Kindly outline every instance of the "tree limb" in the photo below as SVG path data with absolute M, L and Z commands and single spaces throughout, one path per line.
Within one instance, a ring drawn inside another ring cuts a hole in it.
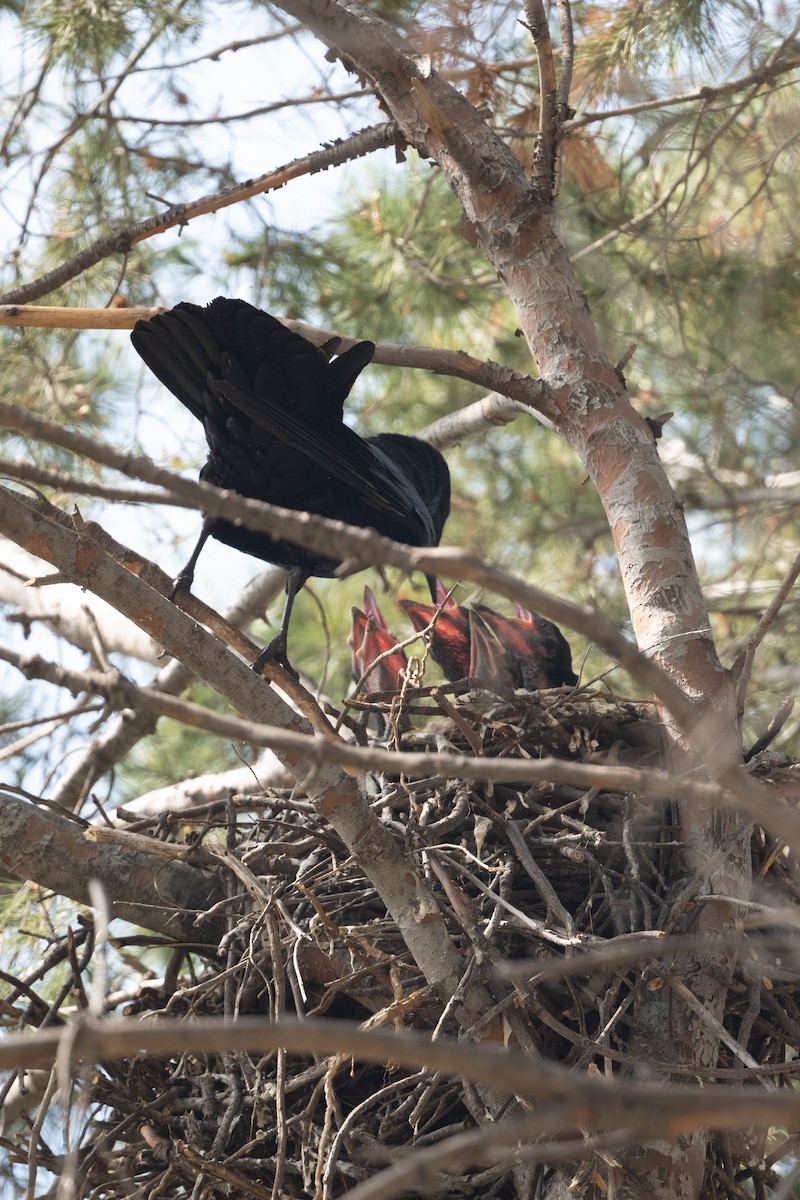
M 0 304 L 7 305 L 25 304 L 57 289 L 106 258 L 116 254 L 127 254 L 138 243 L 175 226 L 184 226 L 192 219 L 279 188 L 292 179 L 319 172 L 393 143 L 397 135 L 396 127 L 389 121 L 356 134 L 346 140 L 307 155 L 257 178 L 191 202 L 171 206 L 161 214 L 117 229 L 97 240 L 73 257 L 39 278 L 0 296 Z
M 91 845 L 83 836 L 83 825 L 0 790 L 0 861 L 3 869 L 17 879 L 30 880 L 82 904 L 89 904 L 88 879 L 98 879 L 111 899 L 114 916 L 164 934 L 177 941 L 217 945 L 225 927 L 220 917 L 197 926 L 193 923 L 197 912 L 204 912 L 225 896 L 217 877 L 192 865 L 174 861 L 166 865 L 148 854 L 125 847 Z

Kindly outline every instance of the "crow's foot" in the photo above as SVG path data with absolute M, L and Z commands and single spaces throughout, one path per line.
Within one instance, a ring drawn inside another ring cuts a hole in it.
M 288 660 L 286 638 L 279 633 L 264 647 L 252 664 L 252 668 L 256 673 L 261 674 L 263 667 L 268 663 L 274 663 L 280 666 L 295 678 L 299 678 L 298 672 L 292 666 Z

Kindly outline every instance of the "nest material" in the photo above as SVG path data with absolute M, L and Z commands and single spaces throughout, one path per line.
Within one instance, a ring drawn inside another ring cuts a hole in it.
M 441 779 L 414 781 L 374 777 L 372 803 L 429 881 L 457 945 L 490 972 L 499 1007 L 525 1020 L 530 1043 L 541 1055 L 578 1069 L 623 1070 L 634 1063 L 628 1036 L 639 996 L 664 966 L 656 959 L 563 976 L 557 968 L 584 934 L 597 943 L 636 931 L 669 928 L 674 915 L 676 854 L 668 806 L 631 796 L 550 783 L 475 787 Z M 351 1061 L 240 1054 L 106 1063 L 83 1081 L 92 1101 L 80 1139 L 79 1195 L 97 1197 L 335 1197 L 400 1154 L 480 1124 L 486 1113 L 474 1089 L 458 1080 Z M 130 829 L 167 840 L 223 840 L 258 879 L 266 902 L 260 907 L 233 872 L 228 876 L 227 933 L 217 953 L 199 957 L 175 948 L 162 979 L 146 980 L 116 1008 L 118 1013 L 198 1016 L 304 1013 L 431 1031 L 442 1016 L 442 1002 L 425 983 L 373 887 L 310 803 L 287 791 L 204 806 L 173 821 L 136 821 Z M 503 699 L 468 696 L 420 728 L 393 727 L 403 747 L 537 758 L 550 755 L 587 762 L 595 754 L 655 765 L 660 749 L 659 727 L 647 706 L 544 693 Z M 724 1025 L 761 1069 L 746 1071 L 724 1043 L 704 1080 L 743 1078 L 789 1086 L 788 1065 L 800 1043 L 798 957 L 782 930 L 780 955 L 752 938 L 731 987 Z M 756 1135 L 711 1143 L 706 1195 L 763 1194 L 775 1181 L 781 1155 Z M 797 864 L 757 830 L 752 839 L 753 867 L 776 906 L 797 903 Z M 444 1197 L 516 1197 L 512 1165 L 507 1161 L 482 1171 L 440 1176 L 432 1192 Z M 527 977 L 497 993 L 498 963 L 528 961 Z M 595 1167 L 589 1161 L 572 1181 L 579 1195 Z M 59 1173 L 50 1151 L 39 1144 L 39 1163 Z M 24 1135 L 12 1153 L 21 1162 L 28 1153 Z M 542 1166 L 538 1183 L 543 1195 L 550 1170 Z M 459 1029 L 446 1021 L 442 1032 L 458 1037 Z M 461 899 L 459 913 L 449 901 L 455 890 Z M 18 1006 L 26 1001 L 21 991 L 9 997 Z

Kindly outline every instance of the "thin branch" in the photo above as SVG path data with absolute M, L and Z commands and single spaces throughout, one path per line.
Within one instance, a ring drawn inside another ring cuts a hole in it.
M 74 671 L 35 656 L 28 656 L 0 647 L 0 659 L 16 667 L 27 679 L 40 679 L 69 690 L 73 695 L 100 694 L 117 709 L 147 710 L 232 741 L 241 741 L 272 750 L 290 764 L 300 761 L 312 770 L 333 763 L 353 774 L 368 771 L 405 775 L 412 778 L 461 778 L 475 782 L 556 781 L 586 789 L 597 787 L 610 791 L 644 794 L 671 801 L 678 790 L 684 799 L 699 805 L 720 807 L 728 805 L 738 808 L 800 852 L 800 815 L 756 788 L 756 801 L 746 804 L 735 794 L 713 784 L 696 781 L 667 772 L 626 767 L 601 762 L 586 764 L 553 758 L 504 760 L 471 757 L 461 754 L 400 752 L 351 745 L 335 737 L 329 728 L 326 736 L 313 737 L 267 723 L 229 716 L 148 688 L 140 688 L 122 676 L 95 671 Z
M 525 23 L 530 31 L 537 54 L 540 87 L 539 108 L 539 132 L 533 166 L 532 177 L 533 187 L 539 192 L 541 201 L 549 203 L 552 199 L 555 183 L 556 151 L 559 124 L 558 91 L 548 20 L 542 0 L 524 0 Z
M 613 109 L 585 113 L 565 124 L 564 135 L 576 131 L 586 125 L 614 118 L 634 116 L 640 113 L 700 101 L 708 102 L 748 89 L 754 84 L 768 83 L 778 76 L 796 69 L 800 64 L 800 56 L 762 66 L 742 78 L 715 87 L 704 86 L 692 91 L 675 96 L 653 99 Z
M 161 63 L 150 66 L 135 66 L 118 75 L 112 76 L 111 79 L 117 79 L 145 73 L 177 71 L 204 62 L 218 62 L 222 55 L 271 43 L 287 36 L 292 36 L 302 31 L 303 26 L 299 23 L 285 25 L 278 29 L 257 37 L 232 41 L 195 57 L 174 62 Z M 88 78 L 80 81 L 82 86 L 100 81 Z
M 753 1058 L 709 1011 L 706 1006 L 696 997 L 681 979 L 669 973 L 667 977 L 673 991 L 682 998 L 703 1023 L 713 1030 L 714 1036 L 730 1049 L 735 1056 L 748 1068 L 758 1070 L 760 1066 Z M 766 1081 L 761 1080 L 764 1087 L 772 1087 Z
M 730 112 L 728 116 L 707 139 L 690 160 L 680 175 L 659 199 L 632 218 L 623 222 L 598 239 L 582 248 L 569 258 L 572 263 L 577 262 L 591 253 L 606 246 L 623 234 L 630 232 L 667 207 L 676 193 L 685 186 L 696 169 L 708 161 L 712 149 L 724 134 L 736 121 L 744 109 L 750 104 L 759 91 L 759 85 L 750 90 L 749 94 Z
M 785 574 L 770 604 L 749 637 L 744 651 L 734 668 L 734 672 L 740 667 L 737 695 L 738 716 L 742 717 L 745 710 L 745 701 L 754 663 L 756 651 L 776 619 L 800 574 L 800 552 L 798 552 Z
M 465 439 L 512 423 L 525 413 L 530 413 L 530 407 L 493 391 L 474 403 L 438 419 L 419 432 L 418 436 L 441 450 L 458 445 Z
M 533 983 L 546 979 L 558 979 L 584 975 L 589 976 L 596 972 L 610 973 L 615 970 L 625 969 L 676 955 L 707 950 L 708 940 L 706 935 L 667 935 L 661 930 L 651 930 L 619 935 L 605 940 L 600 947 L 572 951 L 570 957 L 545 961 L 541 959 L 516 959 L 500 965 L 501 977 L 517 981 L 529 980 Z M 720 936 L 714 947 L 721 952 L 741 950 L 743 938 L 741 934 Z
M 596 787 L 610 791 L 646 794 L 666 801 L 674 797 L 676 790 L 697 803 L 722 805 L 732 803 L 732 797 L 724 790 L 712 784 L 687 780 L 664 771 L 633 768 L 599 762 L 588 764 L 553 758 L 523 759 L 480 758 L 459 754 L 425 752 L 401 752 L 373 747 L 354 746 L 339 739 L 309 736 L 262 723 L 218 713 L 206 707 L 137 685 L 115 672 L 73 670 L 45 660 L 0 647 L 0 660 L 17 668 L 26 679 L 39 679 L 68 690 L 75 695 L 93 694 L 102 696 L 116 709 L 146 710 L 231 741 L 239 741 L 298 757 L 311 764 L 334 763 L 355 772 L 369 771 L 394 775 L 400 772 L 414 779 L 438 776 L 499 783 L 555 781 L 586 789 Z
M 105 485 L 60 471 L 39 466 L 28 462 L 0 459 L 0 478 L 17 479 L 27 483 L 54 488 L 63 493 L 101 498 L 120 503 L 149 504 L 183 506 L 179 497 L 163 490 L 116 487 Z
M 521 374 L 491 361 L 479 360 L 463 351 L 394 343 L 378 343 L 372 361 L 378 365 L 418 369 L 462 379 L 505 396 L 534 411 L 545 425 L 551 426 L 555 414 L 548 389 L 542 380 Z M 17 327 L 118 330 L 130 330 L 140 320 L 147 320 L 166 310 L 162 307 L 144 307 L 89 309 L 17 304 L 0 305 L 0 326 Z M 343 337 L 332 331 L 303 322 L 284 318 L 281 323 L 318 345 L 339 336 L 341 352 L 351 348 L 359 339 Z
M 117 117 L 107 117 L 108 121 L 163 127 L 192 128 L 220 124 L 225 126 L 241 121 L 249 121 L 256 117 L 267 115 L 288 108 L 295 109 L 315 104 L 340 104 L 351 99 L 357 99 L 374 94 L 374 88 L 357 88 L 337 94 L 330 94 L 315 92 L 308 96 L 289 98 L 242 112 L 196 118 L 180 118 L 168 119 L 125 114 Z
M 61 471 L 18 460 L 0 459 L 0 477 L 18 479 L 29 483 L 53 488 L 64 493 L 96 497 L 122 503 L 153 504 L 198 508 L 203 507 L 198 503 L 190 504 L 172 491 L 113 487 Z M 531 416 L 530 407 L 496 393 L 491 393 L 482 399 L 434 422 L 415 435 L 441 450 L 461 444 L 465 439 L 510 424 L 523 414 Z
M 138 243 L 175 226 L 183 227 L 193 218 L 210 213 L 281 187 L 291 179 L 320 172 L 392 144 L 397 137 L 397 127 L 392 121 L 360 131 L 347 139 L 296 160 L 267 174 L 194 201 L 172 206 L 159 215 L 118 229 L 94 242 L 74 257 L 38 279 L 0 296 L 0 304 L 23 304 L 47 294 L 113 254 L 126 254 Z
M 422 1196 L 431 1191 L 431 1181 L 440 1179 L 442 1173 L 464 1173 L 477 1167 L 505 1163 L 535 1163 L 576 1162 L 605 1148 L 618 1148 L 630 1145 L 640 1133 L 628 1128 L 610 1134 L 605 1132 L 596 1137 L 582 1136 L 550 1142 L 541 1140 L 545 1134 L 565 1134 L 575 1116 L 574 1106 L 563 1103 L 543 1105 L 514 1118 L 488 1123 L 485 1127 L 457 1133 L 431 1146 L 417 1147 L 394 1164 L 372 1175 L 348 1192 L 348 1200 L 390 1200 L 403 1195 Z
M 164 1018 L 146 1021 L 110 1018 L 100 1021 L 87 1016 L 74 1031 L 69 1055 L 73 1061 L 108 1061 L 134 1058 L 144 1053 L 157 1057 L 242 1051 L 266 1053 L 281 1048 L 307 1056 L 340 1054 L 376 1063 L 391 1062 L 408 1069 L 436 1071 L 457 1079 L 464 1078 L 489 1089 L 542 1102 L 565 1101 L 576 1106 L 574 1113 L 565 1114 L 564 1129 L 620 1126 L 644 1132 L 669 1129 L 671 1135 L 700 1126 L 740 1129 L 742 1122 L 742 1092 L 728 1087 L 683 1088 L 667 1086 L 661 1081 L 598 1080 L 558 1064 L 521 1054 L 518 1049 L 496 1049 L 485 1045 L 465 1047 L 463 1043 L 414 1033 L 362 1028 L 354 1022 L 318 1018 L 312 1021 L 283 1018 L 271 1025 L 261 1017 L 239 1017 L 234 1023 L 219 1019 L 179 1020 Z M 0 1046 L 0 1070 L 44 1068 L 53 1064 L 63 1037 L 74 1030 L 70 1027 L 9 1035 Z M 800 1095 L 787 1089 L 771 1092 L 748 1090 L 747 1119 L 750 1124 L 791 1127 L 800 1122 Z
M 153 25 L 144 41 L 131 52 L 122 67 L 122 71 L 95 100 L 83 107 L 67 128 L 47 150 L 45 154 L 32 190 L 32 196 L 22 223 L 22 239 L 24 240 L 33 210 L 34 201 L 38 193 L 39 187 L 57 153 L 76 132 L 83 127 L 89 119 L 108 106 L 126 79 L 127 73 L 147 52 L 176 19 L 189 0 L 178 0 L 173 10 L 164 12 L 158 21 Z
M 794 710 L 796 700 L 795 696 L 790 695 L 783 698 L 776 713 L 769 723 L 766 729 L 744 754 L 744 762 L 748 763 L 770 745 L 778 735 Z

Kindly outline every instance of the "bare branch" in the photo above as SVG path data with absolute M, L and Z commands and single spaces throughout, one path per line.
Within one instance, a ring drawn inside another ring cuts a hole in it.
M 539 130 L 532 174 L 532 183 L 542 201 L 551 202 L 555 184 L 556 152 L 559 128 L 558 91 L 548 19 L 542 0 L 524 0 L 525 23 L 531 34 L 537 54 L 540 87 L 539 104 Z
M 16 667 L 26 678 L 43 680 L 67 689 L 74 695 L 93 694 L 103 696 L 115 708 L 144 709 L 232 741 L 239 741 L 279 751 L 283 757 L 301 758 L 313 767 L 325 762 L 340 765 L 353 773 L 367 771 L 418 778 L 434 776 L 467 779 L 474 782 L 531 782 L 552 780 L 581 787 L 643 794 L 666 800 L 673 798 L 677 786 L 688 799 L 699 803 L 725 805 L 736 802 L 730 794 L 715 785 L 682 779 L 678 785 L 670 772 L 618 766 L 599 761 L 588 764 L 553 758 L 508 760 L 429 752 L 404 752 L 352 745 L 339 739 L 312 737 L 266 724 L 220 714 L 208 708 L 135 685 L 120 675 L 93 670 L 75 671 L 35 656 L 24 655 L 0 647 L 0 659 Z
M 146 688 L 140 688 L 119 675 L 93 671 L 73 671 L 35 656 L 26 656 L 0 647 L 0 659 L 14 665 L 27 678 L 38 678 L 68 689 L 75 695 L 90 693 L 102 695 L 116 708 L 143 709 L 234 741 L 241 741 L 273 750 L 284 763 L 303 762 L 305 770 L 318 770 L 322 764 L 337 764 L 350 773 L 370 771 L 394 774 L 401 772 L 410 778 L 427 778 L 433 775 L 477 782 L 558 781 L 582 787 L 642 794 L 670 801 L 678 791 L 691 804 L 710 807 L 733 806 L 800 852 L 800 814 L 773 799 L 766 791 L 751 782 L 746 775 L 725 775 L 728 785 L 735 784 L 732 791 L 662 771 L 617 766 L 600 761 L 588 764 L 553 758 L 503 760 L 430 752 L 410 753 L 355 746 L 333 737 L 316 737 L 261 722 L 232 717 Z
M 756 653 L 758 648 L 780 612 L 800 574 L 800 552 L 798 552 L 785 574 L 771 602 L 748 639 L 745 650 L 735 666 L 733 671 L 740 670 L 737 694 L 738 712 L 740 717 L 744 714 L 746 696 L 751 676 Z
M 511 423 L 524 413 L 530 413 L 529 407 L 493 391 L 479 400 L 455 412 L 438 419 L 418 433 L 419 437 L 441 450 L 459 444 L 465 439 Z
M 796 698 L 790 695 L 783 698 L 776 713 L 769 723 L 766 729 L 746 752 L 744 756 L 744 762 L 749 762 L 766 749 L 779 734 L 795 707 Z
M 289 24 L 257 37 L 232 41 L 224 44 L 202 54 L 187 59 L 148 66 L 132 66 L 122 73 L 110 78 L 120 78 L 122 74 L 128 77 L 146 73 L 182 70 L 189 66 L 208 61 L 217 62 L 225 54 L 264 45 L 301 32 L 302 28 L 301 24 Z M 84 84 L 88 81 L 83 79 Z
M 547 388 L 541 380 L 524 375 L 490 361 L 482 361 L 464 352 L 429 347 L 390 343 L 378 343 L 372 361 L 379 365 L 414 368 L 459 378 L 502 394 L 535 411 L 544 424 L 551 425 L 554 413 Z M 161 307 L 143 308 L 76 309 L 47 306 L 10 304 L 0 308 L 0 326 L 18 327 L 129 330 L 140 320 L 147 320 L 164 311 Z M 342 351 L 351 348 L 359 339 L 343 337 L 333 331 L 313 326 L 301 321 L 283 319 L 282 324 L 318 345 L 339 336 Z
M 192 219 L 279 188 L 292 179 L 319 172 L 392 144 L 397 136 L 396 125 L 389 122 L 362 131 L 343 141 L 294 161 L 265 175 L 192 202 L 172 206 L 159 215 L 116 230 L 97 240 L 74 257 L 38 279 L 0 296 L 0 304 L 13 305 L 26 303 L 49 293 L 111 255 L 129 253 L 134 245 L 177 225 L 183 227 Z
M 620 1078 L 600 1081 L 570 1068 L 520 1053 L 518 1049 L 500 1050 L 484 1045 L 464 1048 L 464 1043 L 407 1032 L 400 1033 L 368 1029 L 344 1020 L 293 1020 L 287 1017 L 271 1024 L 262 1017 L 242 1017 L 234 1022 L 213 1019 L 189 1021 L 163 1019 L 148 1021 L 111 1018 L 101 1021 L 87 1016 L 75 1030 L 69 1050 L 71 1061 L 105 1061 L 128 1058 L 144 1053 L 157 1056 L 245 1050 L 264 1053 L 281 1047 L 302 1055 L 343 1055 L 378 1063 L 392 1062 L 411 1069 L 427 1068 L 470 1080 L 494 1091 L 542 1102 L 563 1100 L 576 1107 L 564 1116 L 563 1129 L 623 1127 L 643 1135 L 668 1128 L 673 1135 L 702 1125 L 739 1130 L 742 1120 L 741 1091 L 727 1087 L 683 1088 Z M 49 1029 L 8 1036 L 0 1046 L 0 1070 L 38 1069 L 52 1065 L 66 1031 Z M 800 1121 L 800 1095 L 786 1088 L 776 1092 L 748 1090 L 747 1119 L 752 1124 L 791 1127 Z
M 124 827 L 126 821 L 141 817 L 161 817 L 166 813 L 183 813 L 198 806 L 222 801 L 233 793 L 239 797 L 264 794 L 265 790 L 292 787 L 292 778 L 271 750 L 267 750 L 255 761 L 244 766 L 217 773 L 207 773 L 141 794 L 124 804 L 124 815 L 118 810 L 109 816 L 114 824 Z M 153 713 L 144 706 L 139 712 Z
M 167 869 L 151 855 L 118 847 L 92 845 L 83 838 L 84 823 L 71 820 L 2 791 L 0 795 L 0 860 L 5 871 L 16 879 L 29 879 L 83 904 L 89 903 L 88 879 L 100 879 L 111 900 L 115 916 L 163 933 L 172 938 L 216 946 L 224 928 L 218 919 L 209 920 L 199 931 L 194 925 L 195 912 L 204 912 L 224 896 L 218 880 L 194 866 L 173 861 Z
M 126 123 L 163 127 L 189 128 L 216 125 L 228 126 L 236 122 L 245 121 L 289 108 L 294 109 L 316 104 L 342 104 L 349 99 L 359 99 L 373 94 L 374 89 L 366 88 L 356 88 L 349 91 L 334 94 L 316 91 L 307 96 L 293 97 L 240 112 L 221 114 L 206 117 L 192 118 L 185 117 L 168 119 L 164 118 L 125 114 L 124 119 Z

